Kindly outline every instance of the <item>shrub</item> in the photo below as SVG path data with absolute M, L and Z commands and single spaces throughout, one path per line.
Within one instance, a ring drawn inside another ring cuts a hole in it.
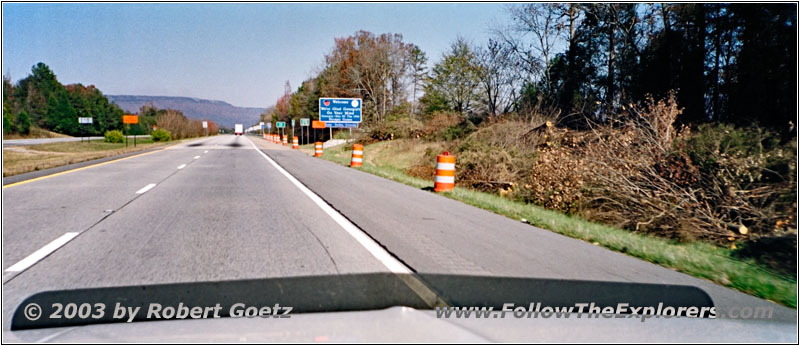
M 405 117 L 394 121 L 384 121 L 370 124 L 364 127 L 364 135 L 367 143 L 371 142 L 404 138 L 419 138 L 422 134 L 422 130 L 423 126 L 421 122 L 417 120 Z
M 14 124 L 13 123 L 13 114 L 6 112 L 4 112 L 3 117 L 3 133 L 5 134 L 9 134 L 13 132 L 15 128 Z
M 431 115 L 431 119 L 427 120 L 421 130 L 421 136 L 427 139 L 436 141 L 445 140 L 445 131 L 453 127 L 457 127 L 464 122 L 464 117 L 458 113 L 450 111 L 437 111 Z
M 154 124 L 160 129 L 168 130 L 172 139 L 179 139 L 203 136 L 207 132 L 202 127 L 202 121 L 200 120 L 187 118 L 182 112 L 170 109 L 159 110 Z M 218 130 L 217 125 L 210 121 L 208 121 L 208 134 L 216 134 Z
M 167 130 L 162 129 L 158 129 L 151 132 L 151 136 L 154 142 L 167 141 L 171 140 L 171 133 Z
M 125 138 L 124 134 L 121 131 L 117 130 L 112 130 L 110 131 L 106 131 L 104 135 L 105 139 L 106 142 L 113 143 L 123 143 Z
M 500 188 L 508 188 L 520 182 L 522 176 L 528 172 L 528 164 L 535 159 L 536 148 L 529 145 L 528 141 L 524 138 L 526 133 L 530 128 L 524 124 L 516 122 L 501 122 L 483 128 L 470 134 L 459 143 L 456 148 L 458 159 L 457 182 L 483 190 L 490 191 Z
M 333 138 L 336 139 L 350 139 L 351 136 L 350 135 L 349 131 L 345 131 L 338 131 L 335 133 Z
M 18 133 L 26 135 L 29 134 L 31 126 L 31 121 L 29 116 L 27 112 L 23 109 L 17 114 L 16 121 L 16 129 Z

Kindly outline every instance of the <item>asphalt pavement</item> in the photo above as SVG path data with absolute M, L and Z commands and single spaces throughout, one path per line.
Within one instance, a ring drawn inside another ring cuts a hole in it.
M 11 314 L 21 300 L 33 293 L 48 290 L 165 283 L 371 272 L 387 272 L 386 268 L 356 242 L 283 176 L 266 162 L 246 138 L 230 136 L 219 136 L 184 143 L 148 154 L 10 187 L 3 189 L 3 328 L 8 329 Z M 81 232 L 78 236 L 22 272 L 8 272 L 9 268 L 67 232 Z M 151 183 L 156 185 L 142 193 Z
M 254 137 L 218 136 L 191 141 L 130 158 L 3 188 L 3 329 L 8 330 L 11 313 L 26 296 L 46 290 L 149 284 L 397 271 L 397 265 L 421 274 L 446 274 L 690 285 L 704 289 L 719 307 L 764 306 L 773 308 L 778 321 L 795 322 L 796 311 L 699 279 L 663 267 L 532 226 L 425 191 L 322 160 Z

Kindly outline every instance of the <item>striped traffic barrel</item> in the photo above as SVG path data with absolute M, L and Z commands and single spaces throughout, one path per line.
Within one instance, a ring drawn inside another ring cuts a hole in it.
M 317 157 L 321 157 L 323 154 L 323 143 L 321 142 L 315 142 L 315 152 L 314 156 Z
M 292 145 L 292 149 L 299 149 L 299 141 L 298 136 L 293 136 Z
M 455 185 L 455 156 L 450 155 L 449 152 L 444 152 L 440 155 L 437 155 L 437 161 L 436 170 L 434 191 L 440 192 L 453 190 Z
M 285 134 L 282 138 L 282 144 L 283 146 L 287 146 L 288 144 L 288 136 L 285 136 Z
M 363 156 L 363 145 L 361 144 L 354 144 L 353 146 L 351 162 L 350 166 L 353 167 L 360 167 L 362 166 Z

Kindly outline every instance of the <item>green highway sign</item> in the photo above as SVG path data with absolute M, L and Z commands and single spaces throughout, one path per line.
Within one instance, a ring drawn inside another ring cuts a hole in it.
M 284 128 L 286 127 L 286 123 L 284 122 L 276 122 L 276 128 Z
M 310 126 L 310 118 L 301 118 L 300 121 L 300 126 Z

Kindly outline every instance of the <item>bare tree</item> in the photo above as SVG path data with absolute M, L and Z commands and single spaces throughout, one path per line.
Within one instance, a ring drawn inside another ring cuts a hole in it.
M 534 80 L 540 80 L 546 83 L 550 83 L 550 60 L 555 56 L 554 52 L 564 44 L 564 38 L 563 33 L 569 28 L 574 32 L 574 13 L 570 4 L 541 3 L 530 3 L 508 7 L 512 20 L 509 26 L 495 30 L 495 36 L 503 43 L 518 67 Z
M 478 68 L 478 76 L 480 83 L 481 101 L 485 106 L 489 116 L 494 117 L 509 112 L 514 102 L 515 91 L 518 86 L 519 77 L 510 65 L 508 47 L 502 44 L 496 40 L 490 39 L 487 45 L 474 48 Z
M 426 65 L 427 61 L 427 58 L 424 52 L 417 46 L 414 44 L 409 53 L 409 69 L 412 82 L 412 105 L 409 114 L 410 118 L 415 112 L 417 99 L 416 95 L 421 86 L 421 83 L 427 75 Z

